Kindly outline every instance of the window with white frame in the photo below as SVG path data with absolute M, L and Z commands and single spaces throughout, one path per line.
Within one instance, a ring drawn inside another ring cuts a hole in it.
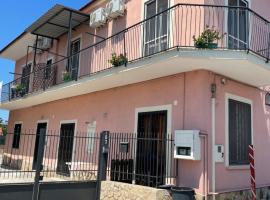
M 237 165 L 237 166 L 241 165 L 245 165 L 249 164 L 248 152 L 248 148 L 249 146 L 252 142 L 252 124 L 251 126 L 252 121 L 251 116 L 252 118 L 252 112 L 251 110 L 252 108 L 250 103 L 243 102 L 230 98 L 228 100 L 228 131 L 229 153 L 229 164 L 230 166 Z
M 150 0 L 145 3 L 145 19 L 149 19 L 145 22 L 144 27 L 144 55 L 148 56 L 168 48 L 168 42 L 169 22 L 169 16 L 168 12 L 162 12 L 169 8 L 169 1 L 167 0 Z

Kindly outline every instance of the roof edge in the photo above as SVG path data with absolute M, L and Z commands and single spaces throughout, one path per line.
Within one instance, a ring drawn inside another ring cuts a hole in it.
M 23 32 L 9 43 L 3 48 L 0 50 L 0 55 L 11 46 L 17 41 L 23 37 L 27 32 L 25 31 Z

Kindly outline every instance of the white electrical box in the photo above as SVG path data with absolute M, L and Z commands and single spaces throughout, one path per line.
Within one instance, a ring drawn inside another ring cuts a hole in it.
M 103 8 L 98 8 L 98 9 L 91 13 L 90 16 L 90 27 L 95 28 L 97 28 L 105 24 L 106 22 L 106 18 L 105 9 Z
M 124 0 L 110 0 L 110 1 L 106 6 L 106 13 L 108 18 L 112 19 L 116 18 L 120 16 L 123 16 L 125 12 L 125 5 L 123 1 Z
M 215 162 L 224 162 L 224 146 L 222 145 L 215 145 Z
M 198 130 L 175 130 L 175 139 L 174 154 L 174 158 L 178 159 L 195 160 L 200 160 L 201 158 L 201 143 L 199 133 L 201 132 Z

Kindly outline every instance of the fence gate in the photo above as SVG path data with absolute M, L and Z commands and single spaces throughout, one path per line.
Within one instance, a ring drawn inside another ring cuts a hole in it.
M 60 200 L 58 199 L 72 200 L 76 199 L 83 200 L 94 200 L 99 199 L 101 180 L 106 180 L 106 162 L 108 155 L 108 133 L 104 132 L 100 134 L 90 134 L 82 133 L 58 135 L 57 132 L 50 132 L 40 128 L 39 133 L 26 133 L 22 134 L 18 137 L 13 134 L 8 134 L 6 143 L 2 155 L 0 151 L 0 200 Z M 66 158 L 65 151 L 58 151 L 59 145 L 59 141 L 67 148 L 65 145 L 72 145 L 72 158 L 70 162 L 62 163 L 69 173 L 59 174 L 57 170 L 58 158 Z M 37 136 L 39 141 L 37 155 L 34 156 L 35 143 Z M 15 143 L 20 144 L 17 149 L 12 148 L 15 139 Z

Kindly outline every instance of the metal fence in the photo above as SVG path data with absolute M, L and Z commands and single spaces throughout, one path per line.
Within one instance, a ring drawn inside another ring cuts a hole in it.
M 78 132 L 74 137 L 73 132 L 65 132 L 60 135 L 58 131 L 47 131 L 45 138 L 44 154 L 43 155 L 41 175 L 44 181 L 68 181 L 97 180 L 99 152 L 98 150 L 100 141 L 99 134 L 88 135 L 85 133 Z M 17 135 L 12 133 L 6 135 L 6 142 L 2 150 L 2 155 L 0 155 L 0 183 L 19 182 L 33 182 L 38 162 L 38 156 L 39 142 L 42 136 L 36 133 L 36 131 L 26 131 Z
M 108 156 L 105 157 L 104 164 L 103 180 L 108 180 L 136 184 L 153 187 L 166 184 L 175 184 L 176 178 L 176 164 L 173 155 L 174 141 L 170 134 L 161 138 L 153 137 L 137 137 L 137 133 L 108 133 L 107 141 L 108 139 L 107 151 L 103 152 Z M 102 156 L 100 152 L 101 137 L 100 133 L 92 133 L 78 132 L 62 131 L 60 135 L 58 131 L 47 131 L 45 138 L 45 142 L 44 151 L 42 159 L 42 167 L 40 173 L 42 180 L 46 182 L 65 181 L 94 181 L 98 179 L 98 170 L 103 168 L 99 166 Z M 8 134 L 6 138 L 6 143 L 0 156 L 0 183 L 18 183 L 33 182 L 38 165 L 38 151 L 41 147 L 39 145 L 42 136 L 35 133 L 37 131 L 28 131 L 20 134 Z M 160 133 L 152 133 L 146 135 L 160 135 Z
M 244 7 L 234 7 L 210 5 L 184 4 L 178 4 L 174 6 L 148 18 L 109 37 L 103 40 L 97 39 L 92 41 L 94 44 L 77 52 L 69 57 L 55 56 L 55 62 L 47 65 L 42 63 L 33 66 L 33 72 L 26 69 L 22 76 L 15 75 L 15 80 L 7 84 L 3 85 L 1 102 L 10 101 L 41 90 L 45 90 L 54 86 L 95 74 L 102 71 L 107 70 L 120 65 L 124 65 L 149 56 L 173 49 L 179 50 L 188 48 L 197 49 L 198 45 L 194 44 L 194 37 L 196 38 L 208 27 L 217 31 L 222 37 L 217 43 L 218 49 L 224 49 L 241 50 L 254 53 L 268 61 L 270 57 L 270 22 L 248 8 Z M 113 52 L 118 57 L 117 62 L 109 62 L 112 58 Z M 36 56 L 42 58 L 43 54 L 39 54 Z

